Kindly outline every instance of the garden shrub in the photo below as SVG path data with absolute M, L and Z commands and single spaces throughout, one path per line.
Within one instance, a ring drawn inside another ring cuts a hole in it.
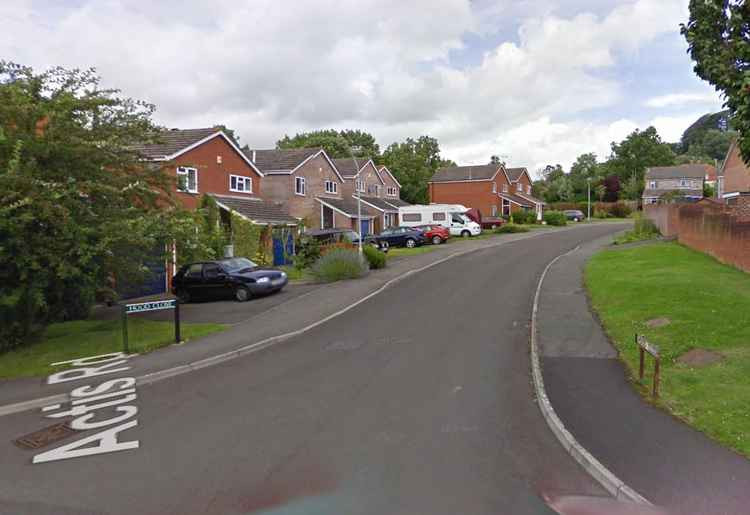
M 324 282 L 331 282 L 346 279 L 350 279 L 359 278 L 368 272 L 368 265 L 364 258 L 360 256 L 357 250 L 341 248 L 336 248 L 327 252 L 316 261 L 311 268 L 312 275 L 318 280 Z
M 385 253 L 369 245 L 363 246 L 363 253 L 369 264 L 370 269 L 380 269 L 386 266 L 387 257 Z
M 512 222 L 516 224 L 534 224 L 536 221 L 536 213 L 533 211 L 520 211 L 512 214 Z
M 611 205 L 609 213 L 614 217 L 619 218 L 627 218 L 631 214 L 632 210 L 626 203 L 622 202 L 617 202 Z
M 529 228 L 513 223 L 509 223 L 494 229 L 494 232 L 498 234 L 513 233 L 518 233 L 529 232 L 530 230 Z
M 556 226 L 563 226 L 567 225 L 567 221 L 566 217 L 564 213 L 559 211 L 548 211 L 544 214 L 543 218 L 547 225 Z
M 293 259 L 294 267 L 300 270 L 310 267 L 321 257 L 321 250 L 319 242 L 316 239 L 308 237 L 301 237 L 297 244 L 296 253 Z

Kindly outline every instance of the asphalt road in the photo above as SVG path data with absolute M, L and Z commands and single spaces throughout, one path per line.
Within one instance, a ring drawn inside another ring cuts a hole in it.
M 533 399 L 528 356 L 529 319 L 534 290 L 541 271 L 552 258 L 586 240 L 622 229 L 621 225 L 599 225 L 516 242 L 453 259 L 399 283 L 343 315 L 300 336 L 258 353 L 138 389 L 139 426 L 121 433 L 121 439 L 139 439 L 140 449 L 34 465 L 30 463 L 35 451 L 18 449 L 11 440 L 50 424 L 39 412 L 20 413 L 0 419 L 0 514 L 124 513 L 407 514 L 521 514 L 550 513 L 539 494 L 605 495 L 566 453 L 547 427 Z

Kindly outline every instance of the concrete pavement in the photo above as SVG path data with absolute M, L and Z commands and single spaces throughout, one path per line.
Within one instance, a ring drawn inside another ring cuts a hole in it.
M 722 447 L 663 411 L 644 402 L 627 381 L 625 369 L 589 307 L 582 276 L 583 267 L 590 256 L 612 239 L 605 238 L 586 243 L 581 249 L 561 258 L 550 269 L 541 290 L 537 323 L 544 379 L 552 406 L 566 427 L 583 446 L 620 479 L 652 502 L 676 513 L 687 515 L 747 514 L 750 501 L 750 461 Z
M 2 417 L 0 443 L 0 513 L 195 513 L 251 513 L 444 514 L 550 513 L 539 494 L 605 494 L 568 456 L 549 431 L 533 400 L 529 374 L 528 327 L 532 299 L 539 274 L 551 258 L 589 239 L 614 232 L 623 226 L 600 225 L 553 233 L 482 250 L 444 262 L 396 284 L 344 314 L 297 337 L 254 354 L 139 388 L 139 425 L 122 436 L 140 440 L 140 449 L 31 466 L 33 451 L 21 450 L 8 442 L 49 423 L 36 410 Z

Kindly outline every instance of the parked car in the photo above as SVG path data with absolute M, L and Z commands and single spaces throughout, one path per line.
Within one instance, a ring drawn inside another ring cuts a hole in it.
M 308 237 L 316 240 L 322 245 L 327 245 L 344 242 L 359 245 L 359 234 L 351 229 L 341 228 L 332 228 L 330 229 L 320 229 L 308 231 L 303 234 L 303 237 Z M 379 241 L 378 238 L 371 236 L 365 236 L 362 243 L 377 248 L 383 252 L 388 252 L 388 241 Z
M 563 212 L 567 219 L 570 220 L 577 222 L 581 221 L 585 219 L 585 216 L 583 212 L 579 210 L 565 210 Z
M 411 248 L 421 245 L 427 242 L 427 239 L 422 231 L 411 227 L 393 227 L 383 231 L 376 237 L 379 242 L 385 242 L 390 246 L 401 246 Z
M 172 280 L 172 292 L 184 303 L 194 300 L 204 300 L 234 297 L 238 301 L 245 301 L 254 296 L 280 291 L 288 282 L 286 273 L 278 269 L 259 266 L 250 260 L 242 257 L 203 262 L 183 265 Z
M 446 228 L 440 225 L 424 225 L 415 227 L 415 229 L 422 231 L 427 241 L 432 242 L 432 244 L 438 244 L 445 243 L 449 239 L 450 235 L 450 231 Z

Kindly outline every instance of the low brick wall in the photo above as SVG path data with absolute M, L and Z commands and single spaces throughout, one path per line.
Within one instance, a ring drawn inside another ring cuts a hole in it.
M 737 267 L 750 273 L 750 221 L 740 215 L 736 210 L 722 206 L 704 203 L 696 204 L 645 206 L 644 212 L 659 228 L 663 235 L 669 237 L 676 236 L 679 242 L 694 249 L 708 254 L 723 262 Z

